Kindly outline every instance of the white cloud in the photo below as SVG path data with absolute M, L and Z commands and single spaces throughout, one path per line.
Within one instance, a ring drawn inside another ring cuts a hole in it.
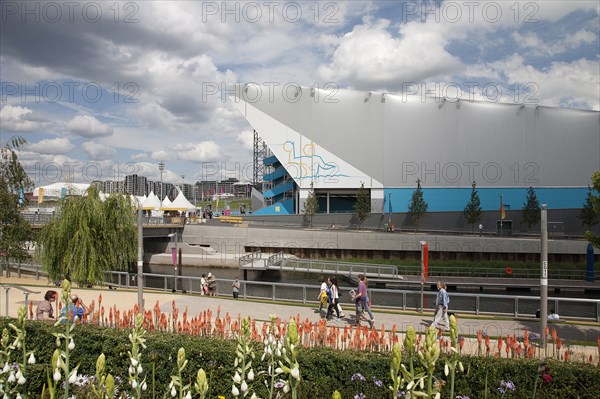
M 218 144 L 213 141 L 204 141 L 199 143 L 177 144 L 162 150 L 156 151 L 152 153 L 152 158 L 156 160 L 176 160 L 187 161 L 196 163 L 222 160 L 222 151 Z
M 82 143 L 82 146 L 85 151 L 92 160 L 98 160 L 111 159 L 116 154 L 116 150 L 114 148 L 101 144 L 90 141 Z
M 551 56 L 565 52 L 567 50 L 574 49 L 584 44 L 592 44 L 598 40 L 597 35 L 586 29 L 582 29 L 573 34 L 569 34 L 563 38 L 550 42 L 545 42 L 539 37 L 537 33 L 533 32 L 519 33 L 521 32 L 513 32 L 512 37 L 519 47 L 531 49 L 531 54 L 539 56 Z
M 129 157 L 133 160 L 139 160 L 146 159 L 148 158 L 148 154 L 144 153 L 136 153 L 138 154 L 133 154 Z
M 537 92 L 529 98 L 533 100 L 538 99 L 541 105 L 560 106 L 567 104 L 580 104 L 595 110 L 600 110 L 600 95 L 598 91 L 600 84 L 600 77 L 598 73 L 598 65 L 597 61 L 581 59 L 570 62 L 552 62 L 549 67 L 539 70 L 525 63 L 523 57 L 515 54 L 503 60 L 487 64 L 487 67 L 491 68 L 501 75 L 506 76 L 508 84 L 516 83 L 521 85 L 532 84 L 537 88 Z
M 254 136 L 253 132 L 249 130 L 245 130 L 247 131 L 240 132 L 237 137 L 236 141 L 241 144 L 241 146 L 245 149 L 252 151 L 253 150 Z
M 39 122 L 30 119 L 33 111 L 27 107 L 15 106 L 9 104 L 0 109 L 0 120 L 2 129 L 19 132 L 29 132 L 38 130 L 44 125 Z
M 337 81 L 348 81 L 352 86 L 368 89 L 400 89 L 402 82 L 411 82 L 443 76 L 456 72 L 461 68 L 460 60 L 445 50 L 448 39 L 440 31 L 424 29 L 424 24 L 412 22 L 400 28 L 401 36 L 397 38 L 392 36 L 388 30 L 391 21 L 382 19 L 375 21 L 365 19 L 363 24 L 355 26 L 351 32 L 344 35 L 340 44 L 334 52 L 331 63 L 318 69 L 324 80 Z
M 89 138 L 111 136 L 113 133 L 113 129 L 108 125 L 102 123 L 92 116 L 86 115 L 78 115 L 68 122 L 66 126 L 68 130 L 78 135 Z
M 27 148 L 28 150 L 42 154 L 64 154 L 71 151 L 76 147 L 66 138 L 56 138 L 54 139 L 46 139 L 33 143 L 28 143 Z

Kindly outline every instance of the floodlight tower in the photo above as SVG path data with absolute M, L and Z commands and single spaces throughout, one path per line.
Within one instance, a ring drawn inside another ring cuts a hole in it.
M 160 189 L 160 199 L 162 202 L 163 198 L 163 172 L 165 168 L 165 164 L 164 161 L 161 160 L 158 165 L 159 166 L 160 174 L 160 179 L 161 177 L 160 184 L 161 182 Z

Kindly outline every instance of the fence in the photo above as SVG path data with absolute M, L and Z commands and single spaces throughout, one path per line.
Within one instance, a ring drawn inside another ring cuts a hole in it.
M 493 295 L 487 294 L 452 293 L 450 308 L 452 312 L 479 315 L 499 315 L 509 317 L 533 317 L 540 306 L 540 296 Z M 302 303 L 303 304 L 316 303 L 320 289 L 319 285 L 296 284 L 275 282 L 241 281 L 240 297 L 245 298 Z M 374 307 L 380 309 L 410 311 L 408 310 L 433 309 L 437 293 L 430 291 L 424 293 L 423 305 L 420 299 L 420 291 L 369 288 L 369 296 Z M 600 321 L 600 300 L 593 299 L 550 297 L 548 301 L 548 308 L 554 308 L 563 318 Z M 201 277 L 179 276 L 150 273 L 144 273 L 143 286 L 147 289 L 156 289 L 170 292 L 174 287 L 176 277 L 178 289 L 191 294 L 201 294 Z M 124 272 L 109 272 L 106 276 L 105 284 L 117 287 L 133 288 L 137 287 L 137 275 Z M 38 279 L 43 275 L 38 265 L 12 265 L 19 276 L 23 273 L 34 274 Z M 218 279 L 217 284 L 217 295 L 230 296 L 232 279 Z M 342 306 L 355 306 L 349 297 L 348 290 L 352 287 L 340 287 Z M 5 270 L 0 270 L 1 275 Z M 5 272 L 10 273 L 10 269 Z

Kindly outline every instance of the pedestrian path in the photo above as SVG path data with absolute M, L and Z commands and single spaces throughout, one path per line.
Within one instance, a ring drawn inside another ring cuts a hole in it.
M 157 303 L 162 312 L 170 313 L 174 304 L 182 312 L 187 308 L 188 317 L 194 317 L 210 309 L 215 316 L 219 310 L 222 317 L 228 312 L 231 317 L 248 316 L 260 321 L 270 320 L 270 315 L 275 315 L 285 320 L 299 315 L 300 319 L 318 322 L 325 313 L 319 314 L 317 301 L 312 304 L 282 304 L 273 302 L 238 299 L 227 297 L 211 297 L 159 291 L 147 290 L 144 292 L 145 308 L 153 308 Z M 540 323 L 538 319 L 520 319 L 464 316 L 458 315 L 460 335 L 474 337 L 479 330 L 490 337 L 507 336 L 522 337 L 525 329 L 533 333 L 539 333 Z M 99 295 L 102 295 L 102 304 L 106 309 L 115 306 L 122 311 L 131 310 L 137 302 L 137 291 L 133 289 L 123 289 L 111 290 L 106 287 L 82 288 L 73 288 L 87 306 L 94 301 L 97 307 Z M 375 326 L 379 329 L 383 326 L 389 331 L 395 323 L 398 331 L 404 331 L 411 325 L 418 331 L 424 331 L 433 318 L 433 309 L 422 314 L 378 310 L 375 303 L 374 311 L 375 317 Z M 596 344 L 600 335 L 600 323 L 579 323 L 562 321 L 557 323 L 549 322 L 549 326 L 556 329 L 558 335 L 563 341 L 574 342 L 588 342 L 594 356 L 598 355 Z M 30 294 L 29 299 L 33 304 L 34 309 L 43 298 L 44 293 L 51 288 L 60 292 L 60 288 L 42 279 L 9 277 L 0 276 L 0 287 L 18 286 L 41 292 L 36 295 Z M 19 289 L 10 288 L 8 298 L 8 316 L 16 318 L 18 307 L 25 305 L 24 295 Z M 354 322 L 354 309 L 346 305 L 344 309 L 345 318 L 328 320 L 327 325 L 341 327 L 348 326 Z M 5 288 L 0 290 L 0 316 L 5 316 L 6 301 Z

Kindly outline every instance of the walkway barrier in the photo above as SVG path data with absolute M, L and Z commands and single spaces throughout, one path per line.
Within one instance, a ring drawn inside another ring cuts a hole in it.
M 23 292 L 25 298 L 23 303 L 27 306 L 29 302 L 29 295 L 32 294 L 36 294 L 36 295 L 41 293 L 41 291 L 34 291 L 27 288 L 22 287 L 14 285 L 0 285 L 0 288 L 3 288 L 5 291 L 5 317 L 8 317 L 9 313 L 9 306 L 8 308 L 9 300 L 9 290 L 12 288 L 19 290 Z M 29 315 L 29 312 L 27 312 L 27 315 Z
M 451 293 L 450 311 L 460 314 L 490 315 L 533 318 L 540 305 L 540 296 L 523 296 L 462 293 Z M 313 303 L 316 307 L 320 285 L 293 284 L 289 283 L 253 281 L 241 281 L 240 298 L 263 299 L 308 304 Z M 600 322 L 600 300 L 596 299 L 548 297 L 548 309 L 554 308 L 563 319 L 574 319 Z M 404 290 L 369 288 L 369 297 L 375 309 L 390 309 L 412 311 L 421 309 L 420 290 Z M 146 289 L 156 289 L 169 292 L 174 288 L 174 279 L 177 278 L 177 287 L 192 295 L 201 293 L 200 277 L 170 275 L 151 273 L 143 273 L 143 284 Z M 128 288 L 133 289 L 137 287 L 137 273 L 117 272 L 108 272 L 104 283 L 112 288 Z M 433 313 L 437 292 L 429 291 L 424 293 L 423 307 L 426 313 Z M 217 279 L 217 295 L 224 296 L 231 296 L 231 279 Z M 342 306 L 353 308 L 354 304 L 348 293 L 354 286 L 340 286 L 341 300 Z M 43 277 L 38 265 L 21 265 L 19 272 L 24 271 Z M 247 263 L 260 259 L 260 253 L 247 254 Z M 34 292 L 25 292 L 27 303 L 29 294 Z M 8 291 L 5 287 L 7 299 Z M 10 288 L 17 287 L 5 285 Z

